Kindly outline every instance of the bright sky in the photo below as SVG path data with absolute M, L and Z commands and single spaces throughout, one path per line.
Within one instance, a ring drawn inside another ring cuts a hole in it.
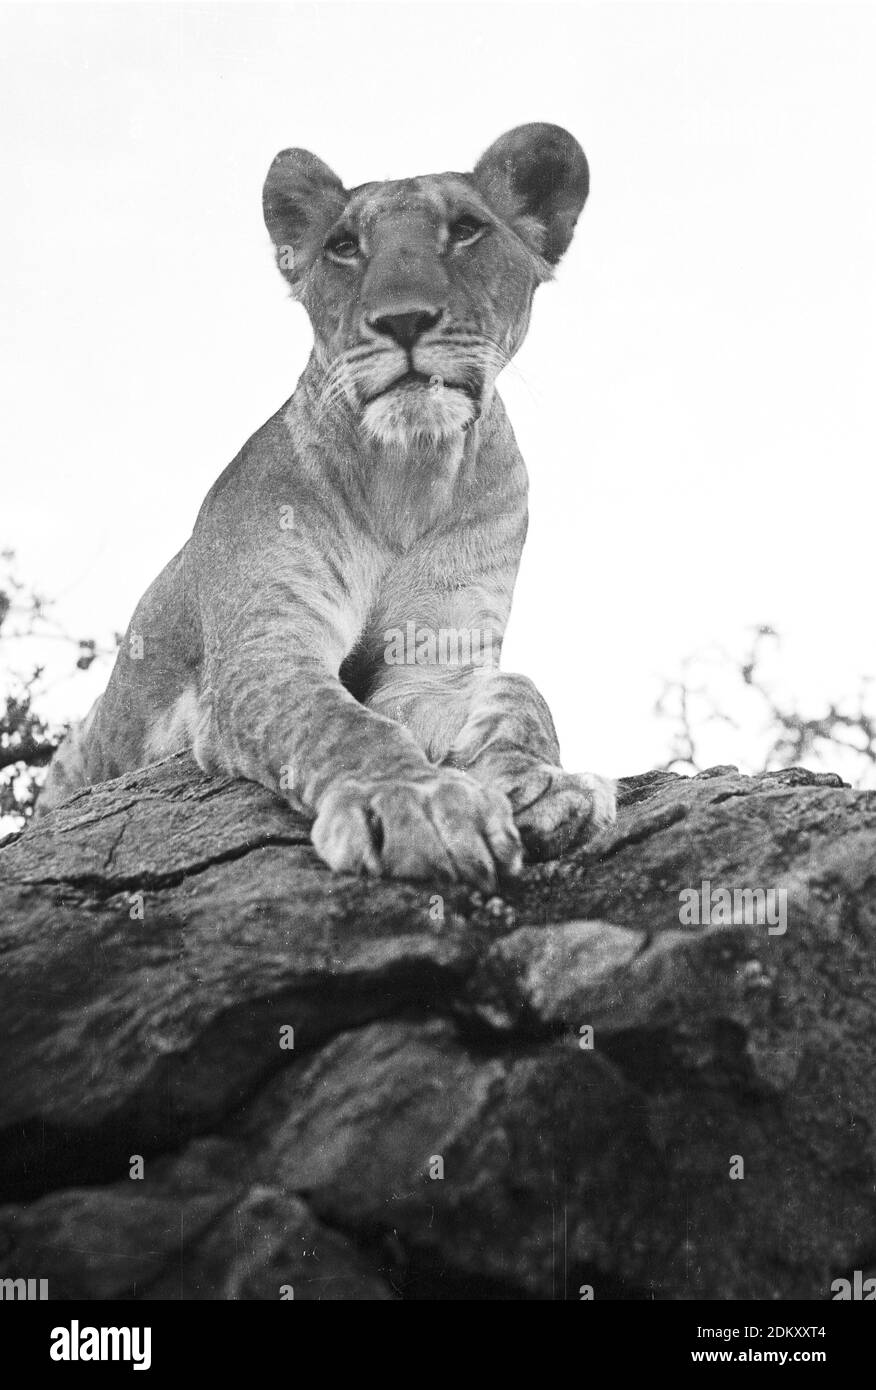
M 530 532 L 504 662 L 535 677 L 554 710 L 567 766 L 615 774 L 645 770 L 666 756 L 666 733 L 651 714 L 658 678 L 706 643 L 740 646 L 747 625 L 767 621 L 787 635 L 782 678 L 803 701 L 841 694 L 876 666 L 873 647 L 874 385 L 876 378 L 876 12 L 869 6 L 787 3 L 405 4 L 27 4 L 0 6 L 0 136 L 5 212 L 0 224 L 0 400 L 6 448 L 0 543 L 17 548 L 22 573 L 59 600 L 57 615 L 78 634 L 100 637 L 124 627 L 141 592 L 188 536 L 205 491 L 243 442 L 291 392 L 309 351 L 309 325 L 274 269 L 259 206 L 262 180 L 275 151 L 290 144 L 312 148 L 348 183 L 470 166 L 497 134 L 525 120 L 565 124 L 582 142 L 591 162 L 592 194 L 556 283 L 540 290 L 529 338 L 502 390 L 532 477 Z M 55 714 L 81 715 L 107 678 L 103 671 L 57 687 Z M 724 731 L 714 759 L 745 762 L 745 737 Z

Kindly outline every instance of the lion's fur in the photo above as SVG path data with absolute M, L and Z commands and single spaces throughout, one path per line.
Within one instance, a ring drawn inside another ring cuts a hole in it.
M 294 149 L 277 156 L 265 182 L 265 215 L 281 269 L 314 324 L 314 350 L 293 397 L 255 434 L 210 490 L 189 541 L 151 586 L 135 611 L 104 696 L 58 752 L 41 799 L 43 811 L 83 787 L 189 747 L 204 770 L 252 778 L 317 816 L 313 842 L 332 867 L 489 881 L 519 861 L 518 824 L 534 843 L 575 817 L 599 824 L 609 813 L 590 779 L 575 787 L 561 769 L 549 712 L 531 682 L 501 673 L 497 664 L 527 524 L 525 469 L 494 382 L 525 336 L 534 291 L 566 248 L 587 190 L 587 163 L 572 137 L 552 126 L 531 126 L 502 137 L 469 175 L 449 174 L 365 185 L 349 193 L 316 157 Z M 495 661 L 485 668 L 386 663 L 386 634 L 412 623 L 420 630 L 481 630 L 495 635 Z M 411 347 L 386 329 L 417 314 L 434 324 Z M 522 797 L 543 808 L 533 831 Z

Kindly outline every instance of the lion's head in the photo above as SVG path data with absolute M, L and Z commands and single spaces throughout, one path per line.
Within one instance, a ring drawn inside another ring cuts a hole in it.
M 405 443 L 416 437 L 438 440 L 465 430 L 482 412 L 500 370 L 519 347 L 527 329 L 533 293 L 568 247 L 590 185 L 587 161 L 577 141 L 565 130 L 549 124 L 528 124 L 505 134 L 484 154 L 470 174 L 448 173 L 364 185 L 349 191 L 321 160 L 304 150 L 290 149 L 276 155 L 264 188 L 264 213 L 282 272 L 309 313 L 315 336 L 315 352 L 322 374 L 322 406 L 343 403 L 369 435 L 385 443 Z

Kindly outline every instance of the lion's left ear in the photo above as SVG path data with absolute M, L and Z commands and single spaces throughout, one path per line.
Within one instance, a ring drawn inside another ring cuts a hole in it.
M 573 136 L 561 127 L 544 123 L 532 123 L 515 128 L 498 139 L 477 162 L 473 176 L 478 187 L 489 203 L 508 219 L 525 241 L 541 241 L 535 248 L 552 264 L 556 264 L 570 244 L 576 223 L 589 192 L 589 168 L 584 152 Z M 537 223 L 541 234 L 532 235 L 530 218 Z

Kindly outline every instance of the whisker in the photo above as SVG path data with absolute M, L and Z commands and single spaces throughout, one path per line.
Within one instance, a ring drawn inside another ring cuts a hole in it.
M 537 399 L 528 381 L 502 343 L 489 334 L 463 324 L 446 328 L 438 336 L 423 343 L 423 348 L 432 353 L 446 351 L 450 359 L 447 365 L 448 374 L 453 369 L 475 382 L 481 381 L 485 372 L 495 377 L 508 368 L 513 369 L 516 379 L 524 386 L 532 401 Z M 330 411 L 363 395 L 367 397 L 369 384 L 378 387 L 382 384 L 382 374 L 379 368 L 380 360 L 388 356 L 387 349 L 371 343 L 358 343 L 344 350 L 328 367 L 319 394 L 319 409 Z

